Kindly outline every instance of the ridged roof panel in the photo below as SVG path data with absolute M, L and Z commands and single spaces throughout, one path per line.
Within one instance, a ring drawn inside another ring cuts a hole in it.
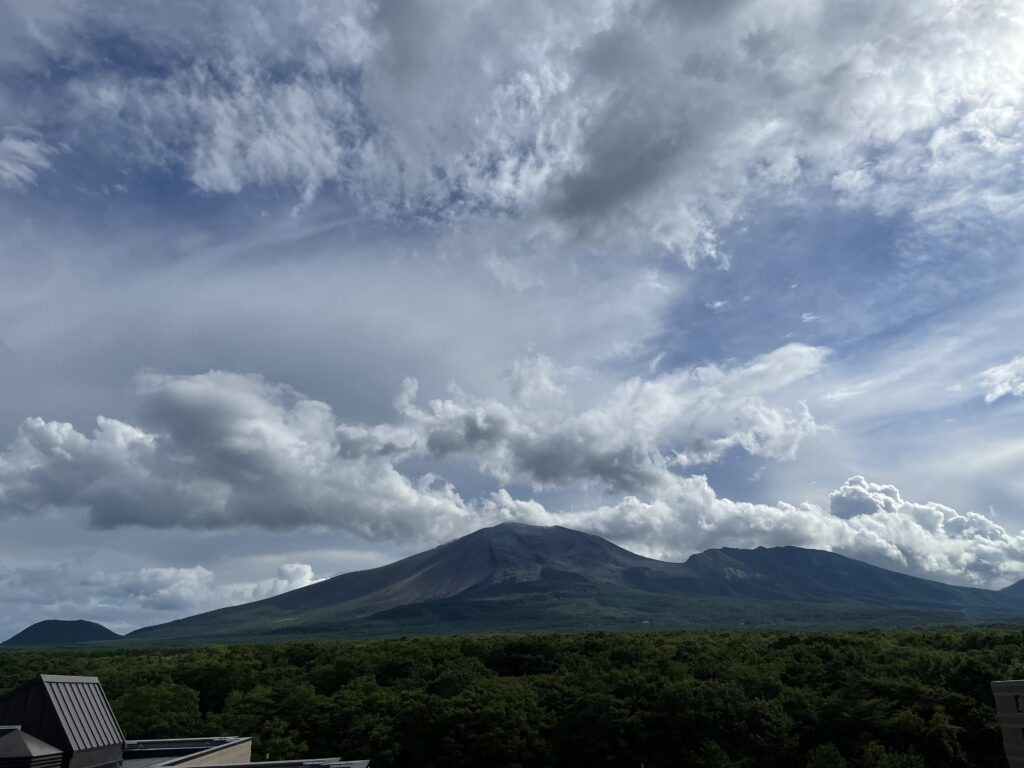
M 94 677 L 74 677 L 42 675 L 42 680 L 75 752 L 123 744 L 125 739 L 98 679 Z

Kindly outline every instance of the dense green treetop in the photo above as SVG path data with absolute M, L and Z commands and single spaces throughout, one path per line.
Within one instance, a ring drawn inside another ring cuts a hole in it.
M 239 734 L 253 736 L 255 757 L 332 756 L 372 759 L 375 768 L 394 766 L 710 766 L 868 768 L 1005 765 L 989 682 L 1024 675 L 1024 631 L 997 628 L 965 630 L 763 633 L 565 634 L 192 647 L 187 649 L 0 650 L 0 691 L 42 672 L 99 675 L 128 738 Z

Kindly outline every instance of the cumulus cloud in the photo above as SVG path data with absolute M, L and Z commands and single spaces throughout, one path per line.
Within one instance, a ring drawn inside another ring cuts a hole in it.
M 254 599 L 261 599 L 271 597 L 295 589 L 305 587 L 323 580 L 316 577 L 312 567 L 308 564 L 302 563 L 287 563 L 279 566 L 275 577 L 263 580 L 253 587 L 251 594 Z
M 962 513 L 936 502 L 917 503 L 903 499 L 898 489 L 891 485 L 872 483 L 856 475 L 830 495 L 830 511 L 858 535 L 858 541 L 852 548 L 853 552 L 874 551 L 914 572 L 922 574 L 953 574 L 968 581 L 982 584 L 1020 578 L 1024 569 L 1024 535 L 1011 533 L 988 517 L 974 512 Z
M 353 2 L 307 3 L 299 13 L 275 3 L 219 3 L 216 9 L 188 6 L 174 15 L 148 4 L 116 15 L 91 12 L 87 25 L 138 42 L 154 65 L 126 71 L 105 67 L 74 5 L 30 15 L 34 56 L 21 56 L 20 67 L 42 67 L 55 50 L 90 64 L 64 86 L 79 125 L 119 133 L 118 149 L 158 165 L 179 164 L 200 191 L 229 194 L 254 185 L 287 184 L 307 203 L 327 184 L 338 185 L 369 214 L 438 222 L 500 216 L 525 221 L 527 238 L 541 227 L 557 236 L 620 238 L 661 246 L 687 260 L 724 259 L 718 232 L 741 215 L 748 202 L 775 190 L 831 189 L 843 204 L 869 207 L 886 214 L 905 210 L 924 227 L 948 227 L 949 213 L 1019 220 L 1024 56 L 1019 9 L 1012 0 L 984 3 L 915 1 L 896 4 L 741 0 L 716 6 L 655 0 L 605 0 L 599 3 L 518 3 L 514 12 L 469 2 L 445 3 L 443 11 L 427 2 Z
M 178 612 L 221 605 L 227 594 L 217 589 L 213 572 L 201 566 L 182 568 L 145 568 L 133 571 L 107 572 L 85 562 L 68 562 L 55 565 L 10 567 L 0 568 L 0 583 L 3 587 L 2 592 L 18 604 L 35 603 L 54 611 L 82 609 L 85 613 L 105 609 L 121 609 L 127 606 L 148 611 L 169 611 Z
M 562 401 L 567 397 L 566 378 L 568 373 L 547 356 L 535 355 L 514 361 L 508 373 L 512 397 L 522 405 L 538 407 Z
M 979 375 L 982 386 L 986 389 L 985 402 L 990 404 L 1005 396 L 1024 397 L 1024 356 L 1019 356 L 1006 363 L 988 368 Z
M 525 482 L 541 488 L 593 483 L 613 491 L 648 493 L 665 472 L 667 449 L 675 449 L 673 462 L 682 466 L 715 461 L 732 447 L 774 459 L 791 458 L 801 441 L 820 429 L 804 405 L 774 406 L 765 399 L 819 370 L 827 353 L 823 349 L 791 344 L 731 369 L 708 365 L 619 384 L 599 405 L 577 412 L 568 406 L 559 381 L 567 374 L 545 358 L 532 357 L 511 366 L 512 403 L 475 398 L 454 387 L 449 398 L 417 404 L 417 382 L 408 379 L 395 400 L 400 416 L 394 423 L 367 425 L 339 422 L 328 405 L 256 376 L 215 371 L 190 377 L 143 372 L 134 379 L 141 427 L 101 416 L 90 436 L 65 423 L 28 418 L 0 460 L 0 502 L 5 510 L 31 513 L 56 507 L 84 510 L 93 526 L 145 525 L 214 528 L 250 523 L 272 529 L 321 524 L 371 538 L 440 540 L 480 524 L 480 507 L 463 500 L 451 485 L 430 473 L 411 480 L 395 466 L 410 458 L 466 457 L 499 482 Z
M 143 373 L 135 381 L 141 414 L 154 427 L 152 432 L 102 416 L 90 437 L 79 432 L 69 424 L 28 418 L 0 462 L 0 501 L 6 508 L 28 512 L 53 507 L 87 509 L 93 525 L 101 527 L 135 524 L 159 527 L 224 527 L 247 523 L 274 529 L 316 524 L 341 527 L 368 538 L 417 538 L 425 521 L 436 521 L 440 535 L 470 513 L 452 487 L 427 474 L 414 483 L 395 469 L 388 455 L 407 438 L 393 429 L 339 429 L 329 406 L 257 377 L 213 371 L 196 377 Z
M 97 586 L 110 597 L 133 599 L 142 607 L 160 610 L 186 610 L 194 606 L 210 602 L 214 592 L 214 574 L 201 565 L 190 568 L 146 568 L 134 573 L 115 577 L 101 577 Z
M 495 494 L 491 501 L 510 518 L 536 523 L 566 525 L 594 532 L 640 552 L 664 559 L 675 559 L 712 547 L 800 546 L 834 551 L 884 567 L 934 579 L 977 586 L 1001 586 L 1024 577 L 1024 532 L 1012 533 L 981 513 L 961 513 L 935 502 L 917 503 L 904 500 L 893 486 L 874 484 L 856 475 L 831 494 L 829 509 L 813 504 L 755 504 L 719 497 L 703 475 L 683 477 L 666 473 L 654 497 L 628 496 L 613 504 L 581 511 L 552 513 L 537 505 L 514 500 L 506 493 Z
M 557 412 L 511 406 L 496 400 L 474 398 L 455 388 L 450 398 L 434 400 L 421 407 L 414 402 L 414 383 L 396 405 L 422 436 L 432 456 L 467 455 L 478 461 L 482 470 L 504 482 L 524 481 L 540 488 L 594 480 L 615 491 L 638 491 L 655 485 L 667 461 L 664 450 L 671 449 L 676 465 L 687 466 L 712 463 L 737 446 L 753 455 L 777 459 L 792 458 L 801 442 L 821 429 L 802 402 L 790 408 L 769 404 L 765 398 L 819 371 L 828 353 L 825 349 L 792 343 L 732 369 L 710 365 L 666 373 L 648 379 L 634 378 L 616 386 L 604 402 L 579 412 Z M 550 373 L 545 366 L 531 368 L 532 389 L 551 392 Z

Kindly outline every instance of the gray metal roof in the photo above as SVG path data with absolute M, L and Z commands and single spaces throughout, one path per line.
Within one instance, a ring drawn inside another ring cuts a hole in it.
M 74 751 L 88 750 L 124 743 L 125 739 L 97 677 L 41 675 L 40 678 L 55 708 Z
M 29 758 L 45 756 L 58 756 L 62 754 L 61 750 L 17 728 L 0 730 L 0 761 L 12 758 Z

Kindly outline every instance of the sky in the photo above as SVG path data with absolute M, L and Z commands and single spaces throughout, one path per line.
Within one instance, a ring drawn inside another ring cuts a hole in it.
M 45 618 L 89 618 L 122 632 L 372 567 L 504 520 L 580 528 L 649 556 L 678 561 L 707 548 L 793 545 L 820 548 L 947 583 L 999 588 L 1024 577 L 1024 43 L 1024 11 L 1016 0 L 603 0 L 506 3 L 464 0 L 119 3 L 0 0 L 0 636 Z

